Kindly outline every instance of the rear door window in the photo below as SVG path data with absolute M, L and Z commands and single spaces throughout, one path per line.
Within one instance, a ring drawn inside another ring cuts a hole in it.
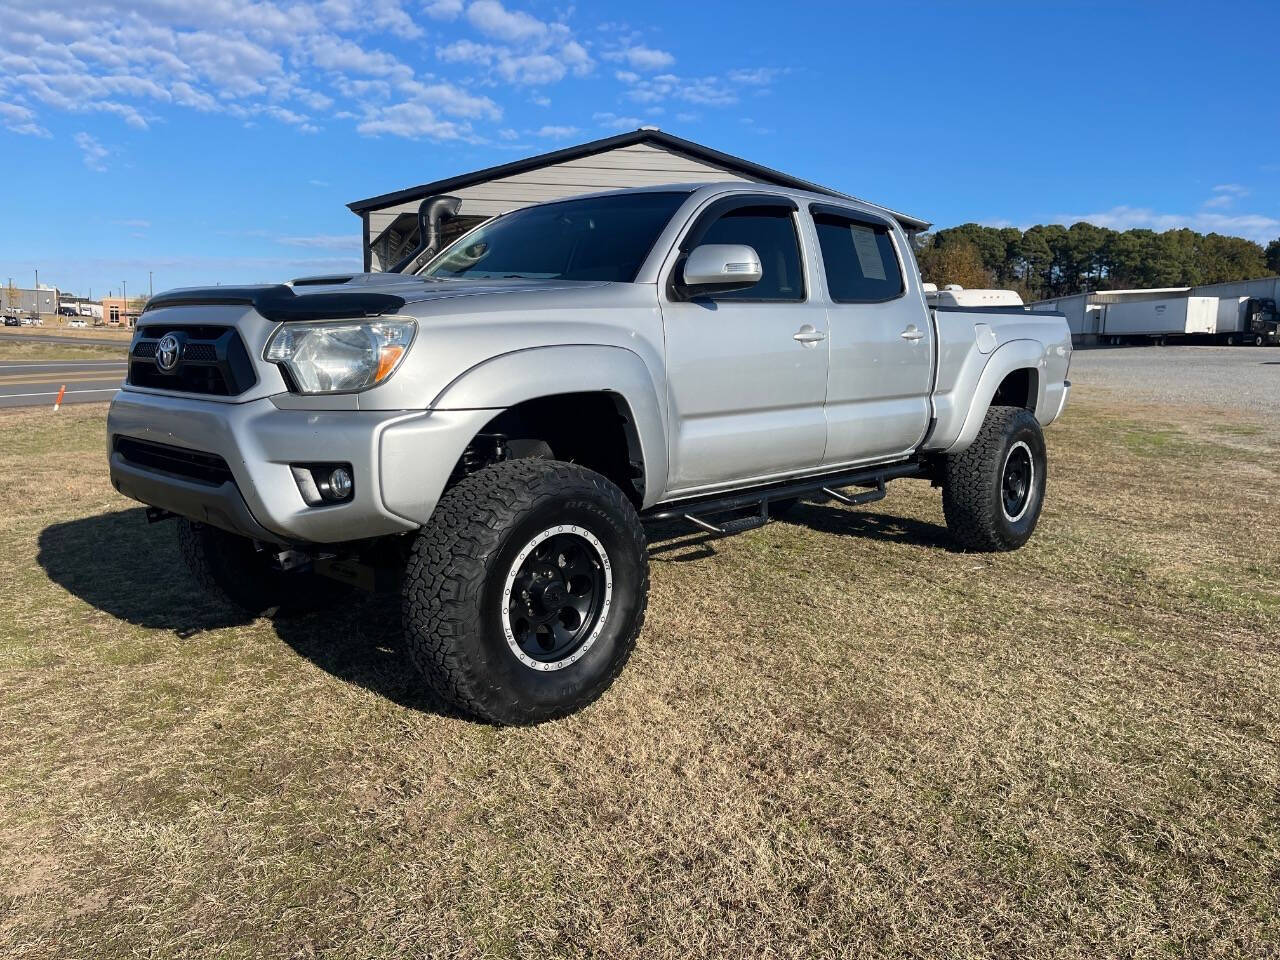
M 844 303 L 872 303 L 895 299 L 904 292 L 903 277 L 888 225 L 884 223 L 815 210 L 814 220 L 823 260 L 829 294 L 834 301 Z

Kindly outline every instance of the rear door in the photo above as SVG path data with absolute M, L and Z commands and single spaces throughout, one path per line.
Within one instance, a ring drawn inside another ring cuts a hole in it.
M 714 200 L 693 219 L 661 281 L 661 302 L 666 337 L 671 465 L 668 494 L 810 469 L 820 463 L 826 439 L 824 404 L 827 374 L 826 311 L 821 301 L 811 296 L 812 283 L 805 270 L 805 257 L 797 205 L 791 199 L 774 195 L 736 194 Z M 756 251 L 764 268 L 761 281 L 749 289 L 684 300 L 671 285 L 688 253 L 700 244 L 746 244 Z
M 830 466 L 885 459 L 908 453 L 921 441 L 928 427 L 935 343 L 931 323 L 909 266 L 913 261 L 897 246 L 905 240 L 891 224 L 874 215 L 833 205 L 813 204 L 810 209 L 820 250 L 828 313 L 831 356 L 826 403 L 828 439 L 822 463 Z

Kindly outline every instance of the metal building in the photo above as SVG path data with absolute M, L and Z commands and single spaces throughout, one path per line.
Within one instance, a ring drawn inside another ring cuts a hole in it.
M 644 128 L 548 153 L 353 202 L 347 206 L 363 220 L 364 270 L 383 271 L 394 267 L 424 249 L 424 232 L 437 228 L 423 205 L 442 196 L 460 199 L 461 207 L 438 223 L 438 247 L 494 215 L 537 203 L 619 188 L 695 182 L 735 180 L 776 184 L 841 197 L 846 195 L 763 166 L 663 132 L 653 127 Z M 903 214 L 894 214 L 908 232 L 927 230 L 929 223 Z
M 42 285 L 39 289 L 0 285 L 0 312 L 11 315 L 23 316 L 46 315 L 57 315 L 59 302 L 59 292 L 57 288 Z

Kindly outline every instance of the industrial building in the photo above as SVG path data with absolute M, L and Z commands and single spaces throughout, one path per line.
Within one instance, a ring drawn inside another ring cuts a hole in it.
M 365 271 L 390 270 L 424 248 L 420 211 L 427 202 L 446 195 L 462 201 L 459 208 L 439 224 L 438 248 L 492 216 L 534 204 L 620 188 L 696 182 L 733 181 L 770 183 L 845 198 L 845 194 L 663 132 L 652 126 L 521 160 L 353 202 L 347 207 L 362 219 Z M 929 223 L 903 214 L 894 214 L 908 233 L 927 230 Z
M 59 293 L 58 288 L 42 285 L 37 289 L 6 285 L 0 287 L 0 312 L 17 316 L 57 315 L 59 302 Z

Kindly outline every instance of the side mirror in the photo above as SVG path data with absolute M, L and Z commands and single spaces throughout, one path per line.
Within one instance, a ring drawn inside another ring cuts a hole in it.
M 748 288 L 761 281 L 763 274 L 760 258 L 751 246 L 737 244 L 705 244 L 697 247 L 689 253 L 683 265 L 681 279 L 684 292 L 690 296 L 707 295 L 734 291 Z

